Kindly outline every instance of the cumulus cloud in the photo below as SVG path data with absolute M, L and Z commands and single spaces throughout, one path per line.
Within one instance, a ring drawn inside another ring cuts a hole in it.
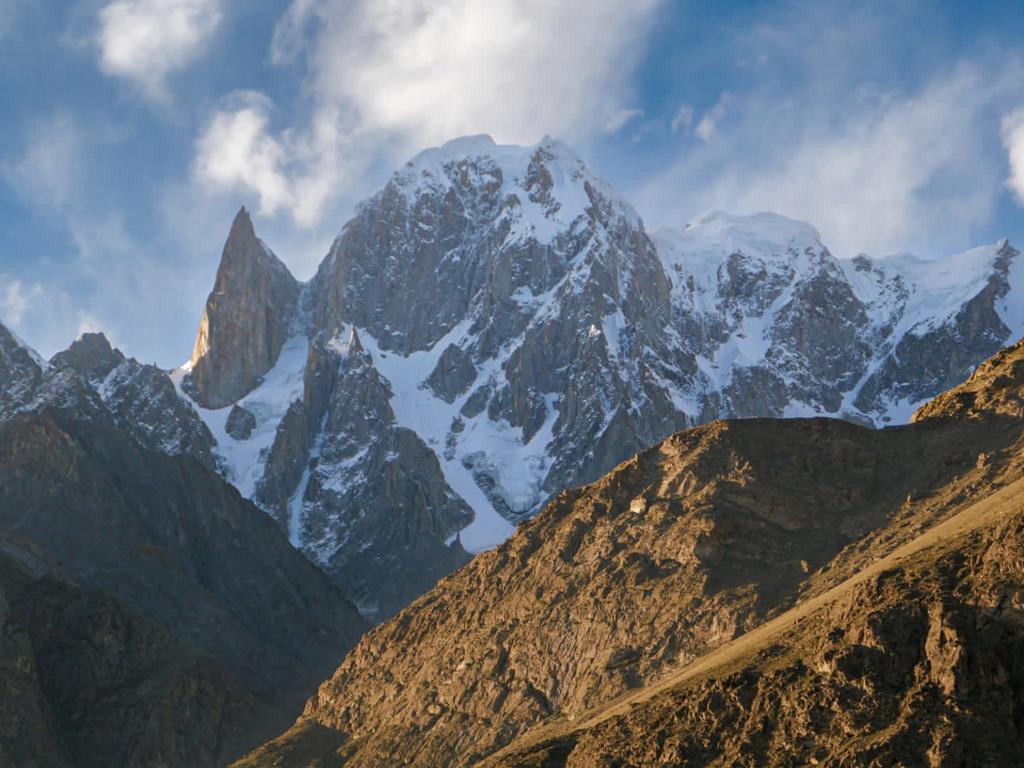
M 287 128 L 276 134 L 270 127 L 274 104 L 260 93 L 243 92 L 230 95 L 214 113 L 197 140 L 193 170 L 196 178 L 207 190 L 220 191 L 244 190 L 257 194 L 260 214 L 272 216 L 282 209 L 288 211 L 299 226 L 308 227 L 315 224 L 326 203 L 360 161 L 354 156 L 343 162 L 342 155 L 349 141 L 344 132 L 345 117 L 336 110 L 321 110 L 315 115 L 311 124 L 299 130 Z
M 214 114 L 197 144 L 196 171 L 201 178 L 215 185 L 230 188 L 238 184 L 254 189 L 259 196 L 261 213 L 272 215 L 290 200 L 291 192 L 283 167 L 286 160 L 286 151 L 280 142 L 270 135 L 267 128 L 272 106 L 267 97 L 254 93 L 241 93 L 235 95 L 228 104 Z
M 100 10 L 97 40 L 100 66 L 104 73 L 134 81 L 149 98 L 166 99 L 166 77 L 184 68 L 201 54 L 222 19 L 221 0 L 112 0 Z
M 355 171 L 367 147 L 389 147 L 395 154 L 405 154 L 462 134 L 490 132 L 497 141 L 528 143 L 550 133 L 576 139 L 620 128 L 637 114 L 620 106 L 628 95 L 627 81 L 660 0 L 639 0 L 625 5 L 614 0 L 569 0 L 555 4 L 541 0 L 355 0 L 294 0 L 275 29 L 271 59 L 278 64 L 301 63 L 312 103 L 305 120 L 270 130 L 270 105 L 256 99 L 220 108 L 197 141 L 197 178 L 219 188 L 235 187 L 255 192 L 265 213 L 287 209 L 298 224 L 315 224 L 325 205 Z M 236 133 L 246 151 L 234 153 L 231 160 L 217 165 L 212 153 Z
M 1006 182 L 1007 187 L 1013 192 L 1019 203 L 1024 204 L 1024 108 L 1018 109 L 1004 117 L 1002 123 L 1002 135 L 1003 145 L 1007 152 L 1010 169 L 1010 176 Z

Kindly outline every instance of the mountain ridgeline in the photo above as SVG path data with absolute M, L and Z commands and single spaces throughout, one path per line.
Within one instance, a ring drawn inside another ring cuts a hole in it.
M 357 209 L 310 281 L 301 284 L 257 236 L 247 211 L 241 209 L 231 228 L 189 363 L 170 374 L 125 357 L 99 336 L 88 335 L 46 364 L 15 339 L 1 339 L 6 392 L 0 417 L 55 401 L 107 413 L 149 448 L 191 455 L 223 476 L 270 516 L 373 620 L 391 615 L 477 553 L 495 547 L 560 491 L 596 480 L 620 462 L 677 431 L 723 418 L 826 415 L 874 427 L 904 423 L 919 404 L 966 379 L 973 367 L 1024 332 L 1024 259 L 1005 241 L 932 262 L 908 256 L 836 260 L 811 226 L 775 215 L 708 214 L 677 230 L 648 233 L 635 210 L 561 142 L 546 138 L 533 147 L 500 146 L 483 136 L 462 138 L 417 155 Z

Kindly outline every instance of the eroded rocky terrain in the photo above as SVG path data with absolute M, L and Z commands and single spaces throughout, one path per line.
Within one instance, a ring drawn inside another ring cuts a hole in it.
M 1018 414 L 1024 383 L 1024 342 L 981 365 L 971 380 L 920 410 L 912 425 L 878 431 L 828 419 L 717 422 L 680 433 L 623 464 L 593 485 L 560 494 L 500 548 L 479 556 L 415 603 L 368 634 L 309 702 L 292 730 L 247 757 L 240 765 L 396 765 L 435 765 L 642 766 L 656 764 L 1015 765 L 1024 745 L 1019 730 L 1024 559 L 1024 510 L 1019 491 L 1024 473 L 1024 424 Z M 738 642 L 740 651 L 676 686 L 656 686 Z M 936 534 L 987 505 L 976 528 L 942 536 Z M 743 646 L 742 639 L 795 615 L 769 641 Z M 614 700 L 654 690 L 619 713 Z

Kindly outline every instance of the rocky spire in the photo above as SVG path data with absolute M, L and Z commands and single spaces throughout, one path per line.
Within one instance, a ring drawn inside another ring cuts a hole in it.
M 214 287 L 208 298 L 193 351 L 189 386 L 194 397 L 204 407 L 217 408 L 231 404 L 257 386 L 261 377 L 272 367 L 288 335 L 299 292 L 299 284 L 280 261 L 256 236 L 250 216 L 243 206 L 236 216 L 224 248 Z

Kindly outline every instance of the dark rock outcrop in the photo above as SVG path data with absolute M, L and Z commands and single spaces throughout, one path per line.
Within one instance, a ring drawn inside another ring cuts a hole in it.
M 236 404 L 232 408 L 229 414 L 225 425 L 225 429 L 228 435 L 237 440 L 244 441 L 250 438 L 256 425 L 256 419 L 252 412 Z

